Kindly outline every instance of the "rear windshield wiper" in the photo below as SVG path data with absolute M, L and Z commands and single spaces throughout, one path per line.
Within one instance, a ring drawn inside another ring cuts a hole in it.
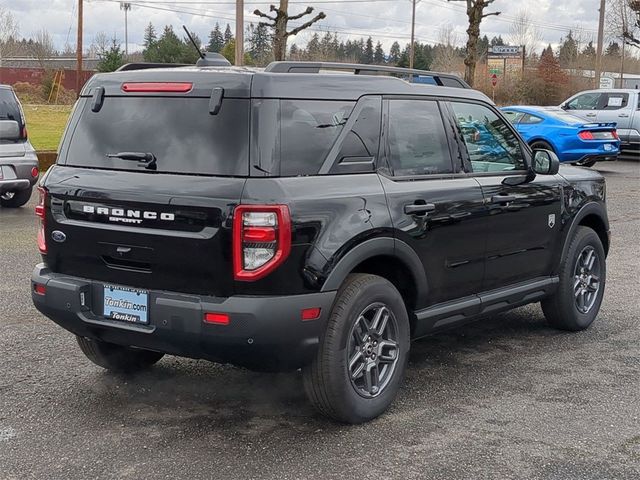
M 149 152 L 119 152 L 117 153 L 109 153 L 105 155 L 109 158 L 118 158 L 124 160 L 132 161 L 136 161 L 145 166 L 145 168 L 155 170 L 156 168 L 156 158 L 154 154 Z

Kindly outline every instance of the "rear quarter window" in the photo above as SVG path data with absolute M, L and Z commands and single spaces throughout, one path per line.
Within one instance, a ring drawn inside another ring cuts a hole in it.
M 224 98 L 220 112 L 216 115 L 209 114 L 209 98 L 159 97 L 129 97 L 106 97 L 99 112 L 91 112 L 91 99 L 83 98 L 75 113 L 78 117 L 77 125 L 70 134 L 71 138 L 65 144 L 67 150 L 60 153 L 65 164 L 74 166 L 123 170 L 146 171 L 134 161 L 106 157 L 108 153 L 135 152 L 152 153 L 157 159 L 157 172 L 172 173 L 231 176 L 248 175 L 249 127 L 249 101 L 245 99 Z

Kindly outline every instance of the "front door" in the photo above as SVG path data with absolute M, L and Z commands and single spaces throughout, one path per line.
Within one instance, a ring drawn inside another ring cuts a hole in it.
M 528 183 L 519 183 L 527 173 L 526 149 L 508 123 L 501 118 L 494 109 L 485 104 L 461 102 L 449 103 L 469 155 L 464 168 L 481 186 L 487 211 L 483 222 L 486 233 L 486 254 L 485 272 L 482 290 L 487 291 L 549 274 L 553 269 L 553 256 L 559 236 L 561 216 L 561 176 L 539 177 Z
M 420 258 L 427 276 L 428 299 L 418 299 L 419 308 L 475 294 L 481 286 L 484 268 L 484 241 L 483 216 L 485 210 L 481 188 L 474 179 L 461 172 L 461 164 L 452 161 L 452 151 L 455 158 L 459 158 L 454 144 L 447 136 L 440 107 L 437 101 L 418 98 L 385 100 L 385 140 L 383 144 L 385 164 L 380 177 L 387 199 L 397 239 L 410 245 Z

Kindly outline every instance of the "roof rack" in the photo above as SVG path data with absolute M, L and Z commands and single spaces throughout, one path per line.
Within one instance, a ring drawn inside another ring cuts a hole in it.
M 140 70 L 156 68 L 170 68 L 190 66 L 189 64 L 177 63 L 163 63 L 142 62 L 130 63 L 123 65 L 115 71 L 123 71 Z
M 352 71 L 357 75 L 373 75 L 381 73 L 397 74 L 408 78 L 413 82 L 413 77 L 428 77 L 434 81 L 436 85 L 464 88 L 471 88 L 466 82 L 456 75 L 446 74 L 424 70 L 404 68 L 384 65 L 354 64 L 349 63 L 329 62 L 278 61 L 270 63 L 265 69 L 265 72 L 276 73 L 318 73 L 322 70 L 343 70 Z

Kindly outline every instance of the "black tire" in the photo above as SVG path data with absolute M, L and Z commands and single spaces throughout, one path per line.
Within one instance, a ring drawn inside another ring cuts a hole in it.
M 85 356 L 95 364 L 110 371 L 127 373 L 131 373 L 147 369 L 160 360 L 164 355 L 163 353 L 146 350 L 129 348 L 101 341 L 89 339 L 77 336 L 77 342 Z
M 576 165 L 590 168 L 590 167 L 594 166 L 597 162 L 594 160 L 584 160 L 586 161 L 577 162 Z
M 338 294 L 316 356 L 311 365 L 303 368 L 303 381 L 305 390 L 310 401 L 320 413 L 337 421 L 354 424 L 362 423 L 381 415 L 394 400 L 402 382 L 406 368 L 410 344 L 410 329 L 407 311 L 401 295 L 392 283 L 379 276 L 364 274 L 351 274 L 345 281 Z M 361 368 L 362 377 L 352 375 L 349 358 L 354 359 L 360 354 L 360 361 L 354 364 L 355 371 Z M 379 388 L 375 388 L 373 378 L 378 378 Z M 378 328 L 373 329 L 378 312 Z M 391 347 L 385 351 L 394 342 L 397 348 Z M 377 375 L 368 375 L 375 370 Z
M 550 325 L 561 330 L 574 331 L 580 331 L 588 328 L 597 317 L 602 301 L 606 284 L 606 264 L 604 248 L 600 239 L 594 230 L 587 227 L 579 226 L 570 241 L 566 256 L 562 260 L 559 272 L 559 287 L 555 294 L 541 302 L 542 308 L 545 316 Z M 591 275 L 587 275 L 583 267 L 584 261 L 588 259 L 589 252 L 595 255 L 594 266 L 590 271 Z M 592 291 L 597 283 L 597 292 Z M 581 301 L 585 308 L 580 308 Z M 589 297 L 590 292 L 593 296 Z
M 1 195 L 0 196 L 0 206 L 7 208 L 17 208 L 22 206 L 26 204 L 29 200 L 31 196 L 32 192 L 32 187 L 22 190 L 15 192 L 11 192 Z
M 543 140 L 534 140 L 530 145 L 532 149 L 543 149 L 551 151 L 555 153 L 555 151 L 553 147 L 547 142 Z

